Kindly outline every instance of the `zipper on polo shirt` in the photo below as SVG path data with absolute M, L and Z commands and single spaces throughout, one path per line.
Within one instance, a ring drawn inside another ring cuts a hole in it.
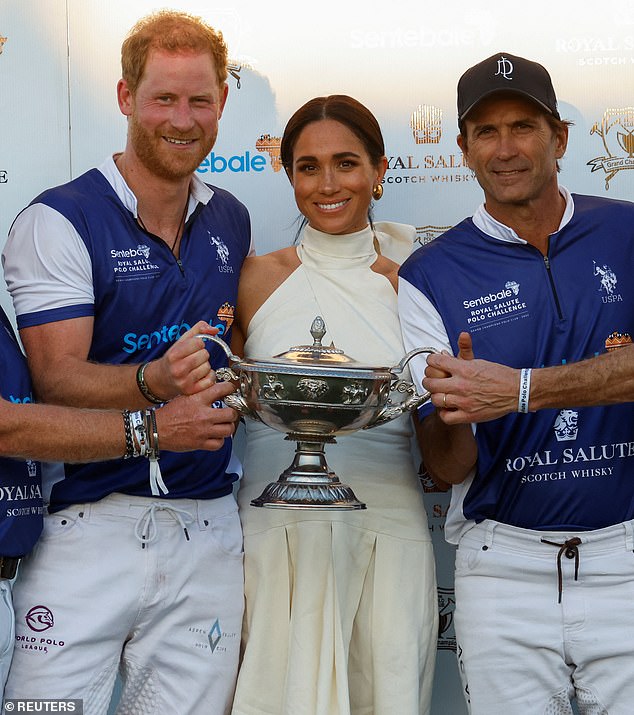
M 184 266 L 180 258 L 175 256 L 169 245 L 164 239 L 148 230 L 144 225 L 138 215 L 135 221 L 138 228 L 145 234 L 150 237 L 156 242 L 163 244 L 168 250 L 174 259 L 183 277 L 185 274 Z M 183 233 L 181 237 L 181 243 L 187 229 L 187 222 L 183 229 Z
M 552 273 L 550 261 L 548 255 L 544 255 L 543 259 L 547 273 L 553 296 L 555 303 L 558 316 L 560 320 L 564 319 L 557 291 Z

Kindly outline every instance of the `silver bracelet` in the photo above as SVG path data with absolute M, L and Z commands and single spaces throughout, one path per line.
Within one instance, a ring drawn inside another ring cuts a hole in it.
M 155 413 L 155 408 L 146 408 L 144 412 L 145 431 L 148 443 L 145 455 L 151 460 L 158 460 L 160 457 L 159 438 Z
M 529 413 L 529 403 L 530 393 L 531 373 L 533 371 L 529 368 L 522 368 L 520 374 L 520 380 L 518 404 L 518 412 L 524 414 Z

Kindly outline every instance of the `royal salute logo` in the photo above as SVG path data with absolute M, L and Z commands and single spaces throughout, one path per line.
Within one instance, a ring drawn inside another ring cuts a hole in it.
M 387 156 L 387 172 L 383 183 L 389 185 L 414 184 L 438 184 L 475 181 L 475 177 L 468 167 L 464 156 L 459 150 L 444 152 L 439 148 L 443 135 L 442 127 L 443 121 L 443 113 L 441 109 L 433 105 L 421 103 L 409 114 L 408 123 L 411 133 L 412 151 L 401 151 Z
M 419 105 L 410 117 L 410 127 L 412 130 L 414 140 L 416 144 L 436 144 L 440 142 L 442 135 L 442 110 L 438 107 L 426 105 Z
M 576 440 L 578 432 L 578 414 L 576 411 L 568 409 L 564 409 L 559 412 L 554 424 L 554 430 L 556 438 L 558 442 L 567 441 L 572 441 Z
M 444 233 L 449 230 L 453 226 L 442 226 L 424 225 L 426 226 L 416 227 L 416 237 L 414 243 L 418 243 L 420 246 L 425 245 Z
M 594 158 L 586 164 L 591 167 L 591 173 L 602 170 L 605 174 L 605 189 L 609 190 L 610 181 L 621 171 L 634 168 L 634 106 L 624 108 L 612 108 L 606 110 L 601 121 L 594 124 L 590 132 L 591 136 L 595 134 L 602 139 L 605 155 Z

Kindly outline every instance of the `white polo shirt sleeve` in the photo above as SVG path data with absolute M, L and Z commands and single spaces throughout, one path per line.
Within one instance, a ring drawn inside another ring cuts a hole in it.
M 44 320 L 33 322 L 34 314 L 67 308 L 72 308 L 67 317 L 73 317 L 73 308 L 83 308 L 84 314 L 91 314 L 94 303 L 91 259 L 85 244 L 71 223 L 57 211 L 43 204 L 33 204 L 19 214 L 12 226 L 2 256 L 2 260 L 5 278 L 18 320 L 18 325 L 23 328 L 25 316 L 29 316 L 29 325 L 48 321 Z
M 438 311 L 424 294 L 405 279 L 399 276 L 398 285 L 398 309 L 404 345 L 407 352 L 420 347 L 430 347 L 438 351 L 445 350 L 452 354 L 452 350 L 444 324 Z M 420 390 L 426 365 L 426 355 L 415 356 L 410 362 L 409 367 L 414 383 Z

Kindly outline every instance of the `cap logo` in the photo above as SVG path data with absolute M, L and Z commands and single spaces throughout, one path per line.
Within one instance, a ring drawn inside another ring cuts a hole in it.
M 498 70 L 495 76 L 501 75 L 507 80 L 512 80 L 513 64 L 510 60 L 503 56 L 501 56 L 497 63 Z

